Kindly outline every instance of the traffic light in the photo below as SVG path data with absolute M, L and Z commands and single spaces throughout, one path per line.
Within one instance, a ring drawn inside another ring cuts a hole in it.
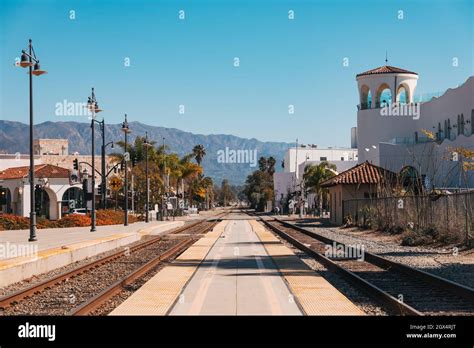
M 83 191 L 85 194 L 88 192 L 88 185 L 87 180 L 83 180 L 83 185 L 82 183 Z
M 73 166 L 74 170 L 78 170 L 79 169 L 78 160 L 77 158 L 73 160 Z
M 135 155 L 132 159 L 132 167 L 135 167 L 137 163 L 137 159 Z
M 98 193 L 99 195 L 102 194 L 102 183 L 98 185 Z
M 120 163 L 120 170 L 123 171 L 124 169 L 125 162 L 123 159 Z

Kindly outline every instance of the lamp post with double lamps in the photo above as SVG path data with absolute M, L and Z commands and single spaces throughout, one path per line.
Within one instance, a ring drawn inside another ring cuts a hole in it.
M 100 109 L 95 96 L 94 89 L 92 87 L 92 92 L 90 97 L 88 97 L 87 107 L 91 114 L 91 120 L 92 140 L 91 138 L 92 146 L 92 159 L 91 157 L 92 164 L 91 187 L 92 194 L 91 201 L 91 227 L 90 231 L 95 233 L 96 229 L 96 223 L 95 200 L 95 123 L 101 123 L 95 119 L 96 113 L 103 111 Z
M 106 176 L 107 178 L 106 169 L 106 147 L 110 145 L 111 145 L 111 149 L 114 149 L 114 142 L 112 141 L 105 144 L 105 134 L 106 133 L 102 132 L 103 141 L 102 146 L 102 157 L 101 184 L 102 208 L 105 209 L 107 208 L 107 185 Z M 104 120 L 103 120 L 101 126 L 103 130 L 105 127 Z
M 107 198 L 106 193 L 106 186 L 107 188 L 106 179 L 107 176 L 106 171 L 106 147 L 111 145 L 111 149 L 114 149 L 114 142 L 112 141 L 105 143 L 105 120 L 103 117 L 102 121 L 94 121 L 99 124 L 101 133 L 102 140 L 101 151 L 101 205 L 102 209 L 106 209 L 107 204 L 106 199 Z
M 145 168 L 146 184 L 145 205 L 145 222 L 148 223 L 149 221 L 149 192 L 148 161 L 148 148 L 153 145 L 148 141 L 148 136 L 146 131 L 145 136 L 144 146 L 145 148 Z
M 122 124 L 122 130 L 124 133 L 125 138 L 124 153 L 124 169 L 125 173 L 124 190 L 124 200 L 125 198 L 124 207 L 124 226 L 128 226 L 128 162 L 130 159 L 130 155 L 127 150 L 128 145 L 127 144 L 127 135 L 131 132 L 129 128 L 129 125 L 127 121 L 127 116 L 125 113 L 125 119 L 123 123 Z
M 30 111 L 29 140 L 29 157 L 30 155 L 29 170 L 30 196 L 30 219 L 29 223 L 30 227 L 30 232 L 29 241 L 36 241 L 36 222 L 35 199 L 35 182 L 34 165 L 33 132 L 34 128 L 33 121 L 33 82 L 32 75 L 38 76 L 48 73 L 40 68 L 40 62 L 37 58 L 32 44 L 32 40 L 30 38 L 27 51 L 22 50 L 21 60 L 18 65 L 24 68 L 29 67 L 29 107 Z
M 162 198 L 163 196 L 162 205 L 163 210 L 162 213 L 162 220 L 163 220 L 168 217 L 167 216 L 167 202 L 166 196 L 167 188 L 167 184 L 166 179 L 167 181 L 166 172 L 166 161 L 165 142 L 165 137 L 162 138 L 163 146 L 163 193 Z

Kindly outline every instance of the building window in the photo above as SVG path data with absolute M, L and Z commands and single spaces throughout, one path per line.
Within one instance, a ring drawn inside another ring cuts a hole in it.
M 320 157 L 320 161 L 327 161 L 327 157 Z
M 344 161 L 344 157 L 341 157 L 341 161 Z
M 465 129 L 464 124 L 465 124 L 464 120 L 464 116 L 465 115 L 461 114 L 460 122 L 461 126 L 461 129 L 460 134 L 464 134 L 462 135 L 466 134 L 464 132 Z
M 342 204 L 342 194 L 343 193 L 339 192 L 339 206 L 343 205 Z

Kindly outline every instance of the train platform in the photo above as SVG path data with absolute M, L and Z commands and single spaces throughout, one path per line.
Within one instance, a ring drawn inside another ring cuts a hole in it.
M 16 230 L 0 231 L 0 287 L 5 286 L 72 263 L 137 241 L 147 235 L 156 235 L 184 225 L 184 219 L 175 221 L 153 221 L 149 223 L 141 222 L 134 223 L 127 226 L 119 225 L 97 226 L 97 231 L 90 233 L 90 227 L 56 228 L 52 229 L 37 229 L 37 242 L 28 242 L 29 230 Z
M 216 227 L 179 256 L 172 264 L 164 268 L 114 310 L 109 315 L 363 315 L 364 313 L 322 277 L 312 270 L 260 223 L 254 220 L 226 220 L 219 223 Z

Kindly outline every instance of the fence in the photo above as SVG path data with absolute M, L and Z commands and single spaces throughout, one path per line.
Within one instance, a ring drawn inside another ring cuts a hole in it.
M 472 237 L 474 230 L 474 192 L 467 192 L 433 196 L 412 196 L 377 198 L 352 199 L 343 201 L 343 217 L 350 220 L 355 225 L 373 228 L 388 229 L 405 228 L 409 226 L 417 230 L 433 229 L 437 233 L 448 234 L 460 240 L 467 240 Z

